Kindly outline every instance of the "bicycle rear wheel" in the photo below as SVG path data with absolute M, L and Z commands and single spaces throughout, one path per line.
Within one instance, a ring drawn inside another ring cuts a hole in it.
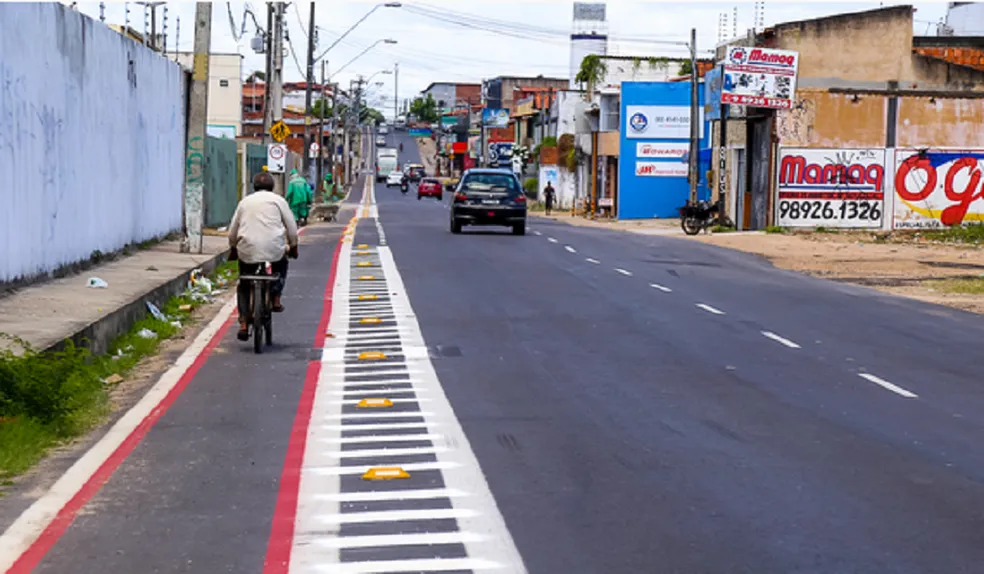
M 254 352 L 258 354 L 263 352 L 264 311 L 265 305 L 264 290 L 262 281 L 255 281 L 253 293 L 253 312 L 252 316 Z

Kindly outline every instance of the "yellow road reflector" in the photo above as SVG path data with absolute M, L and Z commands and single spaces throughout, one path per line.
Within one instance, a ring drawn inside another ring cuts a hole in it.
M 366 244 L 360 244 L 355 247 L 358 249 L 368 249 L 370 245 Z
M 357 267 L 371 267 L 373 266 L 372 262 L 367 261 L 357 262 Z
M 382 322 L 382 320 L 378 317 L 367 317 L 360 319 L 359 323 L 364 324 L 378 324 Z
M 357 251 L 352 253 L 357 256 L 367 256 L 371 255 L 371 253 L 367 251 Z
M 387 398 L 367 398 L 360 401 L 357 405 L 358 408 L 378 408 L 389 407 L 393 406 L 393 402 Z
M 363 275 L 358 277 L 359 282 L 360 281 L 370 281 L 375 280 L 378 278 L 376 276 L 370 275 Z
M 365 480 L 382 480 L 405 479 L 409 479 L 410 475 L 400 467 L 375 467 L 370 469 L 361 477 Z
M 363 294 L 358 296 L 358 300 L 362 301 L 371 300 L 377 300 L 378 296 L 374 294 Z
M 363 352 L 358 355 L 358 360 L 380 360 L 388 358 L 385 354 L 379 351 L 366 351 L 368 352 Z

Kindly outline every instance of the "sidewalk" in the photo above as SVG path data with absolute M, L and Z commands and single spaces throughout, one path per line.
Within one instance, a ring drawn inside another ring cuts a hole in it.
M 429 138 L 416 138 L 419 153 L 421 161 L 425 168 L 426 174 L 434 174 L 436 171 L 435 157 L 436 149 L 436 142 L 435 142 Z
M 112 262 L 93 267 L 82 273 L 26 287 L 0 299 L 0 332 L 21 338 L 38 350 L 48 349 L 69 338 L 78 341 L 88 338 L 90 349 L 100 354 L 116 336 L 126 331 L 132 324 L 146 315 L 146 300 L 161 306 L 168 299 L 184 290 L 191 272 L 199 267 L 206 274 L 223 261 L 228 250 L 227 237 L 204 236 L 204 254 L 181 254 L 178 241 L 169 241 Z M 91 288 L 86 285 L 90 277 L 98 277 L 108 282 L 108 289 Z
M 570 211 L 555 211 L 549 217 L 542 212 L 530 212 L 531 216 L 560 222 L 576 226 L 597 228 L 621 231 L 626 231 L 646 235 L 674 235 L 685 236 L 681 228 L 679 219 L 651 219 L 641 220 L 587 219 L 581 216 L 571 216 Z

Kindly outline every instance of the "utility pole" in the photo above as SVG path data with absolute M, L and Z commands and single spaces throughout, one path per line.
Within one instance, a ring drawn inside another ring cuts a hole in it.
M 207 117 L 208 83 L 212 4 L 208 2 L 196 2 L 193 66 L 189 105 L 189 118 L 187 132 L 183 210 L 184 214 L 184 235 L 181 245 L 181 251 L 187 253 L 202 253 L 203 249 L 204 190 L 205 144 Z
M 310 112 L 312 105 L 312 87 L 314 75 L 313 69 L 314 65 L 314 51 L 315 47 L 314 43 L 315 33 L 315 1 L 310 2 L 310 12 L 308 32 L 307 74 L 306 81 L 305 110 L 305 136 L 304 173 L 305 177 L 309 178 L 311 174 L 311 152 L 312 142 L 310 126 L 311 123 Z M 315 184 L 316 186 L 320 185 L 320 178 Z
M 398 88 L 399 68 L 399 64 L 395 62 L 394 67 L 394 105 L 393 103 L 394 111 L 394 116 L 393 120 L 394 124 L 394 129 L 395 131 L 395 126 L 398 116 Z
M 316 193 L 316 196 L 323 195 L 323 190 L 322 185 L 324 169 L 324 134 L 325 112 L 324 108 L 326 104 L 325 73 L 326 61 L 322 60 L 321 65 L 319 111 L 319 121 L 317 134 L 318 148 L 315 186 L 317 190 L 322 190 Z M 312 14 L 314 9 L 312 1 Z
M 274 9 L 271 3 L 267 3 L 267 25 L 265 39 L 266 60 L 265 61 L 265 74 L 264 81 L 265 85 L 263 110 L 264 114 L 263 139 L 263 144 L 267 145 L 271 142 L 270 133 L 270 129 L 272 125 L 271 87 L 272 73 L 273 51 L 273 15 Z
M 726 188 L 727 146 L 727 126 L 729 111 L 729 106 L 722 102 L 718 102 L 719 108 L 719 123 L 720 121 L 719 142 L 718 191 L 718 203 L 719 207 L 718 214 L 718 223 L 723 226 L 727 217 Z M 724 73 L 724 66 L 720 66 L 720 80 L 722 85 L 719 93 L 723 93 Z M 704 102 L 710 105 L 715 105 L 715 102 Z M 706 90 L 705 97 L 708 92 Z
M 274 32 L 272 50 L 272 78 L 269 78 L 270 92 L 271 126 L 283 119 L 283 67 L 284 45 L 283 23 L 285 6 L 284 2 L 275 2 L 274 7 L 274 23 L 273 28 Z M 286 193 L 286 173 L 274 174 L 274 179 L 280 183 L 279 188 L 281 195 Z
M 690 51 L 691 67 L 690 145 L 689 150 L 689 166 L 690 202 L 697 202 L 697 190 L 699 177 L 698 173 L 699 135 L 700 119 L 698 101 L 698 77 L 696 49 L 696 28 L 691 31 Z

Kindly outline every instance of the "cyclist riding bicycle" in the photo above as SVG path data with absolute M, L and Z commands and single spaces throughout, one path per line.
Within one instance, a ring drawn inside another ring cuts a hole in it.
M 260 274 L 265 263 L 271 263 L 272 271 L 279 277 L 271 286 L 273 312 L 284 312 L 281 300 L 288 269 L 287 256 L 296 259 L 298 255 L 298 231 L 296 222 L 288 204 L 284 198 L 274 192 L 274 179 L 269 173 L 262 172 L 253 177 L 253 191 L 238 204 L 229 228 L 230 260 L 238 260 L 239 274 L 244 275 Z M 239 319 L 238 339 L 245 341 L 249 339 L 250 289 L 248 282 L 240 281 L 237 288 Z

